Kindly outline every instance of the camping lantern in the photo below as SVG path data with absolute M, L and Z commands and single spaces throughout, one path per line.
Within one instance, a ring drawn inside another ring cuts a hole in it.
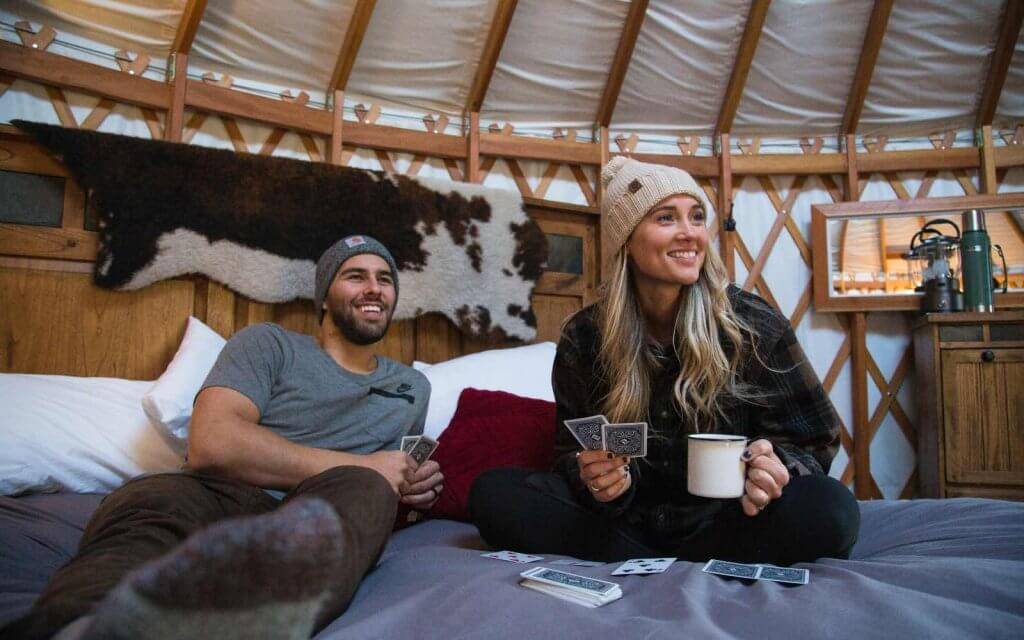
M 921 312 L 940 312 L 961 311 L 963 307 L 963 297 L 960 287 L 960 258 L 959 254 L 960 228 L 953 222 L 946 219 L 935 219 L 925 224 L 911 239 L 909 251 L 904 255 L 916 291 L 924 293 L 921 303 Z M 943 224 L 953 228 L 955 235 L 947 235 L 938 228 Z

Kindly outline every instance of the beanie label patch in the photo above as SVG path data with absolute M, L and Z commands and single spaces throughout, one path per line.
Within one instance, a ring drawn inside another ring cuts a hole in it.
M 365 244 L 366 244 L 366 240 L 361 236 L 358 235 L 345 238 L 344 241 L 347 247 L 352 248 Z
M 643 186 L 641 182 L 637 179 L 635 179 L 628 185 L 628 189 L 631 194 L 637 193 Z

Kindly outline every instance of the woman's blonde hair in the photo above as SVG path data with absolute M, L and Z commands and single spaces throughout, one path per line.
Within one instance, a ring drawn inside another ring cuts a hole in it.
M 736 315 L 727 297 L 729 279 L 724 265 L 715 252 L 707 251 L 697 282 L 684 287 L 673 330 L 673 346 L 681 368 L 673 386 L 674 399 L 686 423 L 692 424 L 695 431 L 707 430 L 723 412 L 723 395 L 752 400 L 757 395 L 740 382 L 738 373 L 743 355 L 743 332 L 754 338 L 751 328 Z M 599 369 L 608 386 L 608 392 L 603 401 L 604 414 L 613 422 L 647 421 L 653 376 L 659 367 L 641 310 L 627 250 L 624 245 L 616 258 L 614 269 L 598 308 L 597 317 L 600 330 Z M 731 348 L 727 352 L 722 345 L 722 337 Z

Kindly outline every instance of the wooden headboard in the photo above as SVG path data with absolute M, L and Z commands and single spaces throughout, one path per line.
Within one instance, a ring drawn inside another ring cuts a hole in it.
M 64 169 L 40 147 L 10 127 L 0 127 L 0 177 L 12 184 L 29 181 L 27 174 L 52 177 L 40 190 L 28 184 L 17 196 L 0 200 L 0 372 L 38 373 L 152 379 L 160 375 L 176 351 L 191 314 L 226 337 L 251 324 L 270 320 L 295 331 L 312 333 L 316 324 L 312 304 L 308 299 L 273 305 L 251 301 L 202 276 L 186 277 L 160 282 L 135 292 L 115 292 L 94 286 L 91 275 L 97 247 L 97 232 L 91 231 L 88 198 Z M 538 341 L 556 340 L 564 318 L 594 299 L 598 276 L 598 214 L 596 209 L 528 199 L 528 212 L 552 241 L 552 269 L 543 275 L 535 290 L 532 303 L 538 320 Z M 381 353 L 406 363 L 416 360 L 435 362 L 497 346 L 512 346 L 465 338 L 445 317 L 434 314 L 393 324 L 383 343 Z M 26 210 L 43 207 L 32 193 L 56 207 L 46 224 L 25 224 Z

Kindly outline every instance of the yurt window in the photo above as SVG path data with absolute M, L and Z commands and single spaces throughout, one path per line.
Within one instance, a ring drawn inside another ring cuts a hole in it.
M 0 171 L 0 192 L 5 194 L 4 205 L 0 207 L 0 222 L 53 227 L 60 227 L 64 201 L 65 179 L 60 177 L 39 175 L 8 171 Z

